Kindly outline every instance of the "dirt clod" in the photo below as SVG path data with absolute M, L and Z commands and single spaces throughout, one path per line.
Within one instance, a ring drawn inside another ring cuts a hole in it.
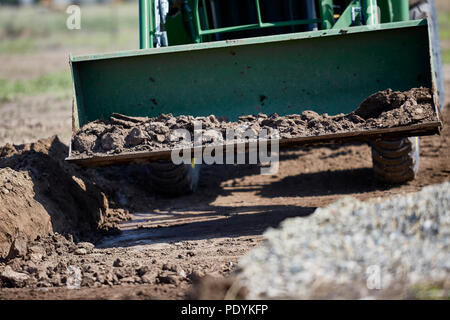
M 77 244 L 77 248 L 80 249 L 82 249 L 86 251 L 86 253 L 92 253 L 94 249 L 94 245 L 92 243 L 88 242 L 80 242 Z
M 123 267 L 124 265 L 124 264 L 119 258 L 115 260 L 113 264 L 114 267 Z
M 21 235 L 19 235 L 19 236 L 15 238 L 11 245 L 10 250 L 8 254 L 7 259 L 13 259 L 19 257 L 23 257 L 26 255 L 27 251 L 27 238 Z
M 159 283 L 166 284 L 176 284 L 180 281 L 179 280 L 176 276 L 176 275 L 164 273 L 161 274 L 157 276 L 157 280 Z
M 23 287 L 29 279 L 29 276 L 26 274 L 21 272 L 17 272 L 13 270 L 10 266 L 6 266 L 0 276 L 1 281 L 6 285 L 4 286 L 15 287 Z

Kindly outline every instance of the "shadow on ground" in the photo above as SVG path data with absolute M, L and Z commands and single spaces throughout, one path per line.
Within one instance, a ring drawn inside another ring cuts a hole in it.
M 49 214 L 55 232 L 76 234 L 78 239 L 84 239 L 106 220 L 118 222 L 124 217 L 114 216 L 116 210 L 128 210 L 135 215 L 134 226 L 124 230 L 121 235 L 109 237 L 103 241 L 103 245 L 118 246 L 129 246 L 144 241 L 161 242 L 246 236 L 262 234 L 268 227 L 277 227 L 282 220 L 291 217 L 306 216 L 314 212 L 315 207 L 298 202 L 278 201 L 266 201 L 273 198 L 292 198 L 332 195 L 340 195 L 372 191 L 378 188 L 373 180 L 370 167 L 351 170 L 332 170 L 294 175 L 288 175 L 277 180 L 260 179 L 260 167 L 256 165 L 219 165 L 203 166 L 201 181 L 198 190 L 193 194 L 176 198 L 168 198 L 157 194 L 151 187 L 148 166 L 142 165 L 119 166 L 102 168 L 81 169 L 64 161 L 69 148 L 55 137 L 50 139 L 44 139 L 32 144 L 12 147 L 0 158 L 0 168 L 7 167 L 17 171 L 27 171 L 33 182 L 34 200 L 41 204 Z M 283 151 L 280 156 L 280 161 L 295 160 L 297 164 L 321 146 Z M 334 158 L 345 155 L 346 150 L 333 145 L 328 148 L 334 151 L 322 157 Z M 244 185 L 240 183 L 242 178 L 253 180 L 250 184 Z M 217 200 L 232 197 L 231 203 L 227 200 L 225 205 Z M 139 226 L 139 218 L 148 223 Z
M 389 186 L 377 184 L 373 177 L 373 172 L 372 168 L 356 168 L 345 170 L 332 170 L 309 173 L 304 173 L 299 175 L 286 177 L 283 179 L 264 186 L 260 192 L 260 196 L 269 198 L 278 197 L 305 197 L 331 195 L 342 195 L 367 192 L 378 190 L 388 189 Z

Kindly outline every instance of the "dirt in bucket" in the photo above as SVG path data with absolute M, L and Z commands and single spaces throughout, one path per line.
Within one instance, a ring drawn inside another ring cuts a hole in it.
M 281 116 L 277 114 L 268 115 L 262 114 L 241 116 L 237 122 L 230 122 L 225 119 L 211 115 L 207 117 L 196 117 L 183 115 L 175 117 L 171 114 L 162 114 L 155 118 L 137 117 L 131 117 L 119 114 L 114 114 L 107 120 L 98 120 L 87 124 L 81 128 L 73 138 L 72 143 L 72 156 L 87 156 L 142 151 L 159 151 L 196 145 L 221 144 L 225 141 L 227 129 L 233 129 L 235 142 L 246 141 L 246 136 L 250 135 L 257 138 L 262 130 L 266 130 L 268 137 L 277 138 L 292 138 L 376 129 L 389 128 L 433 121 L 437 120 L 433 106 L 432 94 L 428 88 L 415 88 L 404 92 L 394 91 L 390 89 L 378 92 L 367 98 L 354 112 L 332 116 L 325 114 L 320 115 L 313 111 L 305 111 L 300 114 Z M 175 134 L 175 129 L 186 129 L 190 136 Z M 201 131 L 202 141 L 195 141 L 194 131 Z

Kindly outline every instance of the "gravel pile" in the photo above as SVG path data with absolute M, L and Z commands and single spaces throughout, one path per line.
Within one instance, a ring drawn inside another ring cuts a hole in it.
M 384 200 L 379 199 L 366 202 L 361 202 L 353 198 L 344 198 L 324 208 L 317 209 L 313 215 L 307 218 L 298 218 L 285 220 L 279 229 L 269 229 L 265 234 L 267 241 L 264 245 L 252 251 L 240 261 L 241 272 L 239 276 L 242 285 L 246 286 L 249 291 L 248 298 L 386 298 L 417 297 L 417 291 L 431 288 L 435 297 L 449 296 L 450 280 L 450 182 L 439 185 L 429 186 L 419 192 Z

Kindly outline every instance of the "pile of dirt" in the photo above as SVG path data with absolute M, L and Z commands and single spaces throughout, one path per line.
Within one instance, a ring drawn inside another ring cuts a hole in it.
M 428 88 L 415 88 L 405 92 L 392 91 L 391 89 L 375 93 L 368 98 L 353 112 L 349 114 L 340 114 L 333 116 L 326 114 L 320 115 L 313 111 L 305 111 L 301 114 L 295 114 L 284 116 L 273 114 L 269 116 L 264 114 L 241 116 L 237 122 L 229 122 L 225 119 L 212 115 L 205 117 L 180 116 L 176 117 L 171 114 L 162 114 L 155 118 L 137 117 L 131 117 L 115 113 L 109 120 L 98 120 L 87 124 L 81 128 L 73 138 L 72 143 L 72 156 L 103 154 L 112 154 L 125 152 L 169 150 L 173 148 L 190 147 L 197 145 L 222 144 L 225 140 L 227 130 L 231 129 L 235 132 L 234 139 L 238 142 L 247 140 L 249 134 L 256 138 L 264 128 L 270 138 L 293 138 L 309 136 L 315 136 L 352 131 L 386 128 L 429 122 L 437 120 L 433 108 L 432 94 Z M 186 129 L 191 136 L 181 136 L 175 133 L 175 129 Z M 202 134 L 202 141 L 195 141 L 194 131 Z
M 119 285 L 151 284 L 159 286 L 198 283 L 202 275 L 191 270 L 184 270 L 178 265 L 165 263 L 161 264 L 154 259 L 130 258 L 126 259 L 118 257 L 111 248 L 107 255 L 102 249 L 96 249 L 91 242 L 80 242 L 75 244 L 72 237 L 55 233 L 47 236 L 39 237 L 33 241 L 28 241 L 23 238 L 18 238 L 12 246 L 14 252 L 5 263 L 0 263 L 0 288 L 33 288 L 66 287 L 70 289 L 75 289 Z
M 107 196 L 101 186 L 102 179 L 107 184 L 104 177 L 96 172 L 85 172 L 75 166 L 63 161 L 68 153 L 68 147 L 59 141 L 57 137 L 40 140 L 34 143 L 16 146 L 8 144 L 0 149 L 0 258 L 6 258 L 11 253 L 15 240 L 24 238 L 28 241 L 32 241 L 39 236 L 44 236 L 54 232 L 73 235 L 76 241 L 85 240 L 94 241 L 105 233 L 118 232 L 116 224 L 123 219 L 127 219 L 127 212 L 120 209 L 111 208 Z

